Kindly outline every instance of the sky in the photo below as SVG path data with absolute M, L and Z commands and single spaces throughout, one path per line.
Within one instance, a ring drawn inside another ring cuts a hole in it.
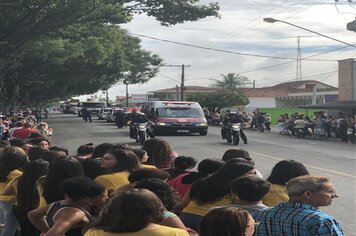
M 317 35 L 281 22 L 277 22 L 273 24 L 264 22 L 262 18 L 269 17 L 288 22 L 351 44 L 356 44 L 356 33 L 346 30 L 346 24 L 354 20 L 356 13 L 356 2 L 344 0 L 283 0 L 223 0 L 219 2 L 221 18 L 210 17 L 194 22 L 187 22 L 169 27 L 161 26 L 154 18 L 143 15 L 136 16 L 131 23 L 120 25 L 134 35 L 140 34 L 148 37 L 140 37 L 142 48 L 160 56 L 166 65 L 185 65 L 185 86 L 208 86 L 214 83 L 214 80 L 222 78 L 221 74 L 236 73 L 245 76 L 251 81 L 255 81 L 256 87 L 272 86 L 284 82 L 295 81 L 297 77 L 297 36 L 300 36 L 301 62 L 301 78 L 305 80 L 316 80 L 337 87 L 338 66 L 337 61 L 344 59 L 356 57 L 356 48 Z M 141 94 L 156 90 L 174 87 L 181 83 L 181 67 L 162 66 L 157 76 L 144 84 L 129 85 L 129 94 Z M 125 86 L 120 83 L 109 89 L 109 97 L 125 96 Z M 174 42 L 221 50 L 230 52 L 221 52 L 180 45 Z M 212 1 L 206 0 L 201 0 L 200 3 L 207 3 Z M 150 38 L 172 41 L 171 43 Z M 302 59 L 309 56 L 308 60 Z

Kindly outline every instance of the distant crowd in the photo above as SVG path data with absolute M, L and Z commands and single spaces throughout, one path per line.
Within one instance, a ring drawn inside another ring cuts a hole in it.
M 74 236 L 199 236 L 243 236 L 286 235 L 290 236 L 313 235 L 344 235 L 342 228 L 335 218 L 319 210 L 320 206 L 329 206 L 338 195 L 332 182 L 328 177 L 311 175 L 303 163 L 293 160 L 283 160 L 277 163 L 266 178 L 256 169 L 254 160 L 247 151 L 240 149 L 229 149 L 216 159 L 208 158 L 199 162 L 193 157 L 180 155 L 173 150 L 168 142 L 159 138 L 153 138 L 145 141 L 141 148 L 134 148 L 122 143 L 89 143 L 78 146 L 76 153 L 70 154 L 67 148 L 54 145 L 49 141 L 45 144 L 33 140 L 48 140 L 52 133 L 40 132 L 40 129 L 32 129 L 40 124 L 31 112 L 3 119 L 2 124 L 9 127 L 13 123 L 21 123 L 21 127 L 16 130 L 0 143 L 0 236 L 55 236 L 59 235 Z M 25 129 L 19 135 L 15 131 Z
M 279 130 L 280 134 L 297 136 L 300 137 L 300 132 L 302 132 L 303 136 L 308 136 L 320 139 L 335 138 L 345 143 L 355 143 L 356 139 L 356 116 L 349 116 L 347 117 L 343 114 L 339 112 L 337 116 L 327 115 L 321 112 L 314 114 L 312 119 L 303 113 L 294 112 L 290 115 L 287 113 L 279 115 L 276 126 Z M 260 113 L 255 110 L 252 114 L 244 112 L 239 112 L 246 121 L 245 128 L 256 129 L 262 132 L 266 131 L 271 132 L 272 118 L 270 113 Z M 206 117 L 210 124 L 219 125 L 226 115 L 226 111 L 223 115 L 218 112 L 210 113 L 205 110 Z

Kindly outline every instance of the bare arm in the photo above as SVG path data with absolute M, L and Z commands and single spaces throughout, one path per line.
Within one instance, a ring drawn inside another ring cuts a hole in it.
M 46 233 L 49 229 L 49 227 L 46 220 L 46 215 L 47 211 L 51 205 L 49 205 L 35 209 L 31 211 L 27 214 L 28 218 L 33 225 L 43 233 Z
M 187 207 L 190 201 L 190 188 L 185 194 L 182 199 L 179 205 L 179 208 L 183 209 L 184 207 L 185 209 L 186 205 Z
M 65 233 L 69 230 L 84 223 L 88 223 L 88 220 L 84 212 L 76 208 L 72 208 L 68 207 L 61 210 L 60 211 L 56 216 L 54 220 L 55 220 L 55 224 L 50 228 L 46 234 L 46 236 L 65 236 Z
M 8 183 L 1 194 L 2 195 L 10 196 L 12 195 L 16 195 L 16 192 L 12 183 L 11 181 L 10 183 Z

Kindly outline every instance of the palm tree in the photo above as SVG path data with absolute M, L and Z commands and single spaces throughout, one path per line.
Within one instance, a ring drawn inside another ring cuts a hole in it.
M 210 85 L 211 87 L 216 88 L 232 90 L 237 90 L 235 89 L 240 88 L 250 83 L 249 79 L 248 78 L 244 76 L 240 76 L 239 74 L 235 73 L 229 73 L 226 75 L 221 75 L 223 79 L 224 80 L 215 80 L 214 79 L 215 83 Z

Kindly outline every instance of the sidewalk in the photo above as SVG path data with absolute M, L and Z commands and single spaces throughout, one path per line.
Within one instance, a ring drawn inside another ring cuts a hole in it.
M 340 139 L 333 136 L 334 137 L 329 138 L 325 137 L 326 138 L 322 137 L 321 139 L 317 139 L 316 135 L 314 134 L 311 135 L 313 136 L 308 136 L 300 138 L 301 139 L 319 140 L 322 141 L 330 141 L 342 143 Z M 275 126 L 271 126 L 271 133 L 279 134 L 279 135 L 288 137 L 289 136 L 290 138 L 294 138 L 298 139 L 299 138 L 290 134 L 282 134 L 280 133 L 280 129 Z M 248 128 L 245 130 L 257 131 L 255 132 L 260 132 L 257 128 L 249 129 Z M 270 131 L 266 131 L 265 129 L 264 133 L 268 133 Z M 355 140 L 354 142 L 350 144 L 356 144 Z

